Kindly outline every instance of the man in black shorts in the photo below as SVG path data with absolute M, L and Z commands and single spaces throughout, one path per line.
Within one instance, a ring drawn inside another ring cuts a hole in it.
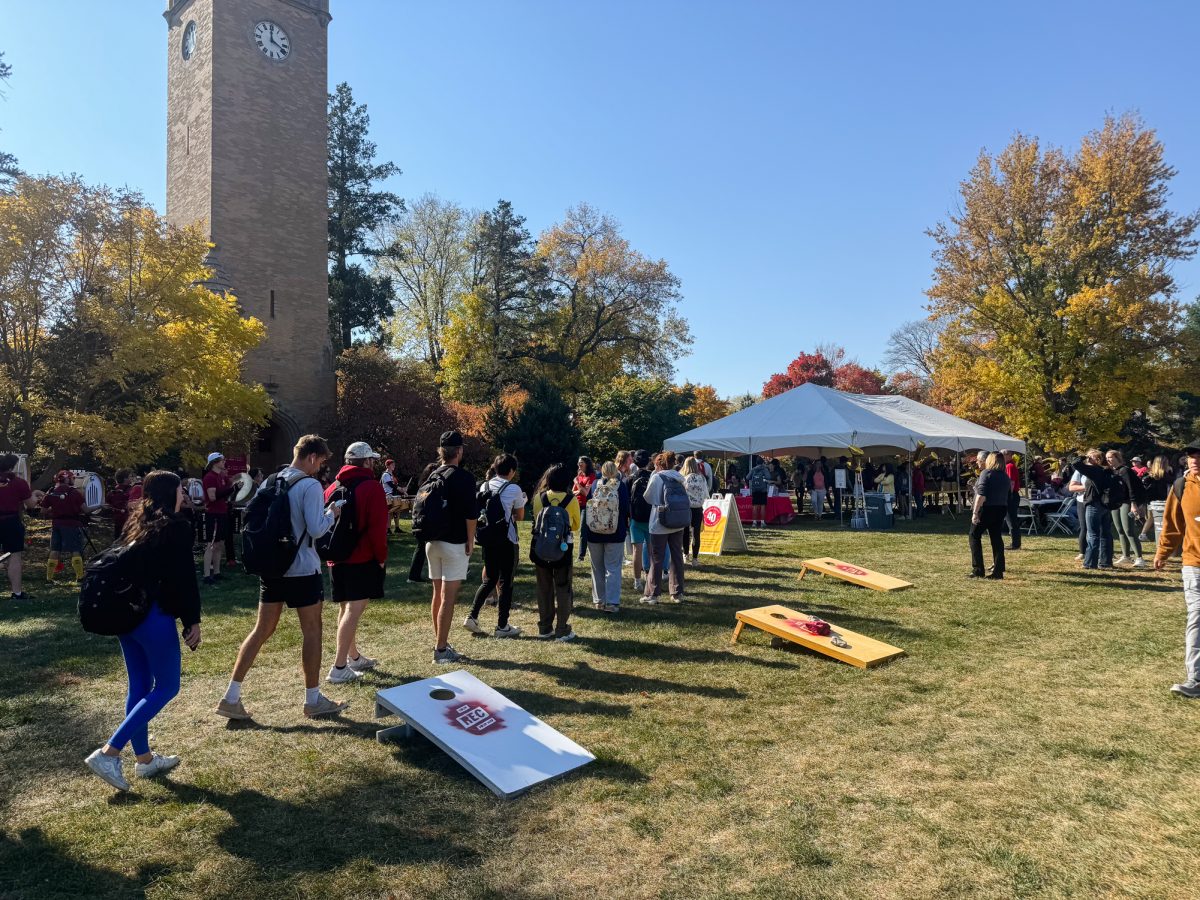
M 23 514 L 26 509 L 36 507 L 42 499 L 42 493 L 32 491 L 28 483 L 15 472 L 19 457 L 12 454 L 2 454 L 0 458 L 0 563 L 6 567 L 10 583 L 12 599 L 21 600 L 29 598 L 22 588 L 23 562 L 23 552 L 25 548 L 25 530 Z
M 356 641 L 358 623 L 369 600 L 383 598 L 388 546 L 388 505 L 383 486 L 375 477 L 372 462 L 380 457 L 366 442 L 358 441 L 347 447 L 344 467 L 338 472 L 336 481 L 326 489 L 324 497 L 327 506 L 342 486 L 352 493 L 356 527 L 356 546 L 346 559 L 331 565 L 333 598 L 339 605 L 335 661 L 327 676 L 329 683 L 349 682 L 360 678 L 362 672 L 375 667 L 377 661 L 360 653 Z
M 260 594 L 257 620 L 253 630 L 241 644 L 228 690 L 216 709 L 217 714 L 237 720 L 251 719 L 241 700 L 241 687 L 260 650 L 275 630 L 285 605 L 296 610 L 302 634 L 302 665 L 305 684 L 304 715 L 311 718 L 339 713 L 350 704 L 326 698 L 319 690 L 322 649 L 322 621 L 324 586 L 321 562 L 312 543 L 330 529 L 341 509 L 325 509 L 321 483 L 314 477 L 331 454 L 326 441 L 318 435 L 305 435 L 296 445 L 292 462 L 278 473 L 290 483 L 288 496 L 293 536 L 300 546 L 295 560 L 284 576 L 277 578 L 260 578 Z

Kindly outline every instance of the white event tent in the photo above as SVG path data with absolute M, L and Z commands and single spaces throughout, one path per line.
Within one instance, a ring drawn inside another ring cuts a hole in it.
M 728 456 L 763 453 L 817 457 L 857 446 L 868 456 L 915 451 L 919 442 L 930 450 L 1002 450 L 1025 451 L 1025 442 L 901 396 L 851 394 L 810 383 L 805 384 L 743 410 L 666 440 L 663 447 L 676 452 L 700 451 Z

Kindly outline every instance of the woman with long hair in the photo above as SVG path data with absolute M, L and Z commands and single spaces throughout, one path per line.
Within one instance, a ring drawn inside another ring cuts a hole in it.
M 577 463 L 577 474 L 573 484 L 572 491 L 577 501 L 580 511 L 581 523 L 586 520 L 586 507 L 592 487 L 597 479 L 596 469 L 592 459 L 587 456 L 580 456 Z M 587 535 L 586 530 L 581 529 L 578 556 L 579 561 L 583 561 L 587 550 Z
M 994 452 L 986 455 L 980 453 L 983 469 L 973 487 L 974 495 L 969 543 L 973 568 L 968 577 L 1001 580 L 1006 569 L 1002 528 L 1007 512 L 1011 482 L 1004 470 L 1002 455 Z M 982 538 L 985 533 L 989 536 L 993 559 L 993 565 L 990 573 L 985 573 L 982 545 Z
M 683 477 L 689 500 L 690 512 L 690 525 L 684 529 L 684 534 L 682 543 L 684 551 L 684 562 L 695 566 L 698 561 L 702 524 L 703 508 L 708 496 L 707 482 L 699 468 L 699 460 L 689 456 L 684 460 L 680 473 Z
M 150 605 L 145 619 L 129 633 L 118 636 L 129 677 L 124 719 L 106 743 L 87 757 L 86 764 L 98 777 L 122 791 L 131 788 L 123 775 L 120 755 L 126 744 L 131 744 L 137 759 L 135 776 L 145 778 L 173 769 L 180 761 L 177 756 L 164 756 L 151 752 L 148 741 L 148 723 L 180 692 L 181 652 L 175 629 L 176 618 L 183 622 L 183 640 L 192 651 L 200 645 L 200 598 L 192 552 L 192 529 L 179 513 L 186 499 L 179 476 L 161 469 L 150 473 L 143 483 L 143 496 L 132 508 L 119 542 L 132 547 L 142 574 L 142 585 Z
M 1130 562 L 1136 568 L 1145 568 L 1146 564 L 1143 558 L 1139 532 L 1133 525 L 1132 511 L 1142 508 L 1145 501 L 1145 492 L 1140 480 L 1133 473 L 1119 450 L 1113 449 L 1107 452 L 1106 459 L 1110 468 L 1123 487 L 1124 495 L 1120 508 L 1110 510 L 1114 531 L 1121 544 L 1122 555 L 1114 561 L 1114 565 Z
M 1145 495 L 1147 508 L 1141 536 L 1141 541 L 1153 543 L 1156 541 L 1156 532 L 1155 509 L 1161 514 L 1165 505 L 1165 501 L 1174 479 L 1174 474 L 1170 467 L 1167 457 L 1161 454 L 1154 457 L 1141 479 Z

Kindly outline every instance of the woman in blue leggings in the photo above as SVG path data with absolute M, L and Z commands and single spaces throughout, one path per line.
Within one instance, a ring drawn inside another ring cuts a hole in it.
M 129 686 L 124 719 L 105 745 L 88 756 L 85 763 L 97 776 L 122 791 L 131 788 L 123 775 L 120 755 L 126 744 L 131 744 L 136 757 L 135 776 L 147 778 L 174 768 L 180 762 L 178 756 L 164 756 L 151 752 L 148 742 L 148 723 L 177 695 L 180 686 L 181 652 L 175 629 L 176 618 L 182 621 L 184 641 L 192 651 L 200 644 L 200 599 L 192 550 L 193 534 L 191 526 L 179 514 L 186 498 L 179 477 L 169 471 L 154 471 L 144 479 L 142 500 L 132 509 L 120 541 L 138 545 L 139 562 L 145 574 L 144 588 L 151 603 L 147 617 L 132 631 L 119 637 L 128 675 Z

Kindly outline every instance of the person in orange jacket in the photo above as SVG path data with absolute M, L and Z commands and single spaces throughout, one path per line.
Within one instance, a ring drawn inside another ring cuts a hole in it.
M 1172 686 L 1171 691 L 1177 695 L 1189 699 L 1200 699 L 1200 523 L 1197 519 L 1200 515 L 1200 441 L 1194 441 L 1185 450 L 1187 465 L 1186 472 L 1177 480 L 1167 496 L 1162 526 L 1154 562 L 1154 568 L 1161 571 L 1169 557 L 1182 547 L 1183 562 L 1182 577 L 1187 616 L 1185 630 L 1185 680 Z

